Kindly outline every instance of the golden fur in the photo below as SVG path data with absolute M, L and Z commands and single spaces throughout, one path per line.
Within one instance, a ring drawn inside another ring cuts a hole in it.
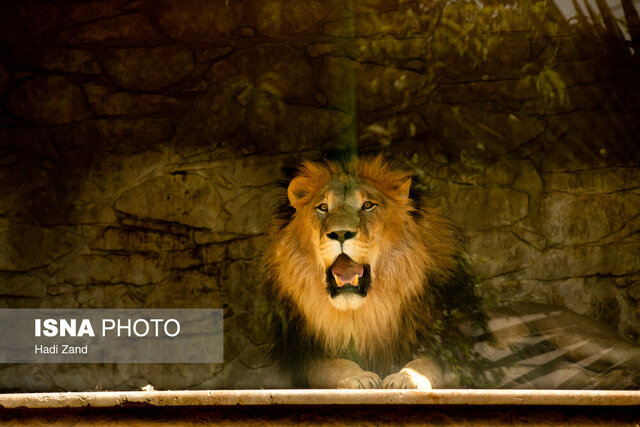
M 392 168 L 380 156 L 353 160 L 346 163 L 324 163 L 304 162 L 288 188 L 288 198 L 296 213 L 289 219 L 277 221 L 273 226 L 271 243 L 265 257 L 273 297 L 278 301 L 287 301 L 299 312 L 302 336 L 319 346 L 324 357 L 336 357 L 346 353 L 355 354 L 361 365 L 389 373 L 397 354 L 410 352 L 409 344 L 416 342 L 417 329 L 430 321 L 431 295 L 428 288 L 431 281 L 455 268 L 455 255 L 461 252 L 460 241 L 455 228 L 434 206 L 422 207 L 419 216 L 415 204 L 409 197 L 411 178 L 407 172 Z M 346 297 L 361 300 L 360 304 L 348 302 L 337 304 L 326 291 L 325 272 L 341 252 L 335 241 L 325 237 L 333 215 L 342 217 L 336 221 L 356 224 L 357 236 L 344 244 L 345 253 L 358 262 L 371 265 L 371 290 L 365 298 L 350 295 Z M 342 211 L 341 206 L 360 206 L 366 200 L 378 204 L 371 213 L 350 209 Z M 327 218 L 318 218 L 315 207 L 326 202 L 329 207 Z

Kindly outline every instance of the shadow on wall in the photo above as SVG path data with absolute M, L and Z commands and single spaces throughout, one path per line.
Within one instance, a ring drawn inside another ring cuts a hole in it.
M 158 388 L 247 388 L 287 386 L 265 355 L 270 342 L 264 327 L 267 307 L 257 278 L 272 206 L 282 195 L 280 170 L 337 144 L 356 146 L 361 152 L 382 151 L 404 161 L 467 233 L 473 266 L 488 297 L 558 304 L 606 322 L 635 343 L 640 335 L 640 242 L 640 150 L 638 146 L 638 15 L 632 2 L 622 1 L 626 23 L 618 23 L 603 3 L 597 11 L 583 3 L 576 19 L 566 20 L 545 2 L 488 2 L 481 8 L 475 2 L 311 1 L 293 9 L 287 1 L 234 0 L 53 3 L 31 0 L 0 5 L 0 307 L 220 307 L 225 309 L 225 364 L 215 365 L 7 365 L 0 367 L 0 389 L 25 391 L 109 389 L 135 389 L 151 382 Z

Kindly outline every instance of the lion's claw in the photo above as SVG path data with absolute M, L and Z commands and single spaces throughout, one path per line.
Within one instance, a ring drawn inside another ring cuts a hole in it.
M 431 389 L 432 387 L 431 382 L 425 376 L 412 372 L 408 372 L 402 369 L 400 372 L 393 374 L 387 376 L 382 383 L 382 388 L 391 389 Z
M 380 377 L 376 374 L 372 372 L 367 371 L 363 371 L 362 373 L 348 377 L 342 380 L 338 384 L 338 388 L 351 389 L 368 389 L 379 388 L 381 383 Z

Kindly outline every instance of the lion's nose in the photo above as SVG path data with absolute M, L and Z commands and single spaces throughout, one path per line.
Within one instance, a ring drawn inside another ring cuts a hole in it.
M 337 240 L 341 243 L 344 243 L 344 241 L 351 239 L 355 237 L 357 233 L 356 231 L 342 230 L 337 230 L 339 231 L 334 231 L 327 234 L 327 235 L 330 239 Z

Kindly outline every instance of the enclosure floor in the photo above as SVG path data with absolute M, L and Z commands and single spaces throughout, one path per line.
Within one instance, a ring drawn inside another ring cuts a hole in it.
M 640 425 L 640 391 L 454 390 L 415 391 L 396 390 L 217 390 L 213 391 L 164 391 L 0 394 L 0 425 L 105 425 L 126 426 L 170 424 L 175 425 L 194 425 L 202 423 L 251 426 L 273 425 L 457 425 L 462 426 L 483 425 L 535 425 L 554 426 L 577 425 L 586 426 L 627 425 L 636 427 Z

